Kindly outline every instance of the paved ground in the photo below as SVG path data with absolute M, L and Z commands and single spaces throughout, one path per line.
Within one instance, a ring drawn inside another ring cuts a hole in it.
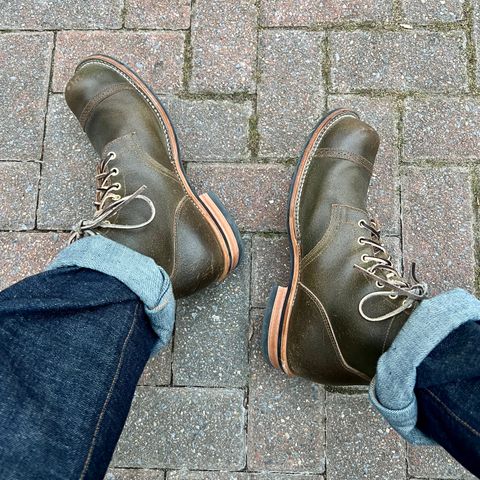
M 41 268 L 63 246 L 68 229 L 75 219 L 90 212 L 95 155 L 64 103 L 62 92 L 76 62 L 88 53 L 105 52 L 127 61 L 162 95 L 176 123 L 190 175 L 200 190 L 213 188 L 231 209 L 244 233 L 247 255 L 242 267 L 228 282 L 180 303 L 173 346 L 149 365 L 140 383 L 131 415 L 109 473 L 109 480 L 233 480 L 458 479 L 470 477 L 439 449 L 409 449 L 369 407 L 364 391 L 333 391 L 299 380 L 289 380 L 267 366 L 259 353 L 260 322 L 271 282 L 286 279 L 285 201 L 293 164 L 308 133 L 322 112 L 340 105 L 354 108 L 380 130 L 383 142 L 371 194 L 371 207 L 380 219 L 399 262 L 418 259 L 420 275 L 438 290 L 460 285 L 475 291 L 477 284 L 475 248 L 480 187 L 480 63 L 476 55 L 480 50 L 480 7 L 467 0 L 192 0 L 136 0 L 26 0 L 0 1 L 0 254 L 2 261 L 1 288 Z

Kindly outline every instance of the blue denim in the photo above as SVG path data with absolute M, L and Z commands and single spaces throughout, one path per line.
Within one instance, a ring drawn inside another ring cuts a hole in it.
M 466 468 L 479 478 L 480 476 L 480 322 L 467 322 L 454 331 L 436 347 L 418 367 L 415 391 L 418 407 L 417 428 L 444 448 Z
M 113 276 L 130 288 L 144 303 L 146 312 L 159 339 L 151 355 L 155 354 L 169 343 L 173 330 L 175 314 L 175 301 L 170 280 L 168 274 L 151 259 L 120 244 L 100 235 L 80 239 L 59 253 L 48 268 L 50 270 L 56 268 L 68 266 L 76 266 L 88 268 Z
M 63 267 L 47 271 L 24 280 L 0 293 L 0 479 L 5 480 L 38 480 L 103 479 L 128 413 L 137 381 L 158 339 L 146 315 L 143 303 L 133 291 L 114 277 L 89 269 L 74 267 Z
M 464 290 L 456 289 L 422 302 L 412 314 L 392 344 L 388 351 L 383 354 L 378 363 L 375 377 L 370 385 L 370 400 L 396 431 L 413 444 L 435 444 L 436 442 L 417 428 L 418 407 L 414 389 L 417 377 L 417 368 L 434 349 L 438 345 L 452 332 L 466 322 L 473 321 L 480 319 L 480 301 Z

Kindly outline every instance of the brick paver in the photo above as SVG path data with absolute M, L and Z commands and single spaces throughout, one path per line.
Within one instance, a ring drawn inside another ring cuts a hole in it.
M 406 266 L 412 261 L 417 261 L 417 273 L 423 280 L 428 282 L 435 293 L 442 290 L 460 286 L 473 290 L 475 277 L 474 242 L 472 231 L 472 196 L 468 171 L 449 168 L 428 169 L 418 168 L 410 168 L 403 178 L 402 198 L 403 203 L 405 256 Z
M 242 390 L 191 388 L 140 387 L 137 390 L 129 417 L 112 462 L 115 467 L 170 468 L 188 467 L 192 469 L 205 468 L 215 470 L 241 470 L 245 464 L 245 421 L 244 394 Z
M 188 29 L 190 25 L 191 4 L 191 0 L 129 0 L 126 4 L 126 11 L 125 26 L 129 28 L 156 29 Z
M 240 161 L 248 158 L 250 154 L 249 145 L 249 123 L 253 112 L 252 105 L 249 101 L 241 102 L 205 100 L 201 101 L 192 101 L 175 98 L 164 98 L 163 102 L 172 120 L 179 139 L 182 158 L 185 162 L 192 161 L 219 161 L 223 162 Z
M 52 33 L 32 33 L 26 34 L 12 33 L 0 34 L 0 69 L 2 73 L 0 77 L 0 85 L 2 94 L 0 98 L 0 160 L 40 160 L 42 148 L 42 144 L 50 71 L 53 37 Z
M 71 224 L 92 214 L 94 168 L 98 158 L 61 95 L 77 63 L 90 53 L 107 53 L 125 62 L 140 74 L 161 97 L 175 125 L 187 171 L 200 194 L 211 189 L 222 199 L 243 232 L 246 249 L 242 267 L 225 282 L 178 302 L 176 333 L 170 345 L 147 365 L 140 382 L 130 417 L 106 480 L 427 480 L 465 480 L 473 478 L 441 449 L 409 448 L 368 405 L 365 388 L 324 388 L 300 379 L 291 379 L 270 368 L 259 351 L 261 320 L 272 283 L 288 284 L 290 264 L 285 211 L 293 167 L 312 128 L 328 108 L 350 107 L 379 131 L 381 143 L 369 194 L 369 211 L 381 221 L 384 242 L 400 270 L 416 259 L 418 276 L 431 284 L 434 292 L 460 285 L 474 291 L 479 282 L 475 255 L 480 171 L 480 2 L 471 0 L 152 0 L 3 1 L 0 18 L 0 263 L 0 289 L 41 270 L 65 244 Z
M 184 45 L 185 34 L 181 32 L 166 32 L 162 31 L 139 32 L 65 31 L 58 34 L 56 44 L 53 83 L 53 91 L 58 92 L 63 92 L 67 82 L 73 74 L 76 66 L 80 61 L 90 55 L 99 53 L 104 54 L 117 58 L 136 70 L 155 92 L 162 93 L 173 93 L 182 89 L 183 75 Z
M 466 51 L 466 38 L 462 32 L 429 32 L 425 31 L 387 32 L 356 32 L 335 32 L 330 37 L 331 60 L 332 64 L 331 76 L 333 89 L 340 92 L 360 91 L 369 89 L 382 90 L 449 92 L 465 91 L 467 86 Z
M 38 184 L 40 176 L 40 164 L 32 162 L 0 162 L 0 229 L 23 230 L 29 230 L 34 228 L 35 224 L 35 212 L 38 190 Z
M 324 108 L 323 84 L 321 71 L 323 56 L 321 45 L 323 36 L 320 32 L 289 31 L 264 31 L 260 34 L 259 57 L 258 114 L 259 150 L 260 156 L 277 158 L 297 156 L 312 130 L 315 121 L 321 114 Z
M 196 0 L 193 11 L 192 20 L 192 67 L 191 90 L 198 92 L 215 92 L 219 93 L 250 92 L 255 91 L 255 72 L 257 35 L 256 28 L 256 19 L 257 11 L 254 0 Z

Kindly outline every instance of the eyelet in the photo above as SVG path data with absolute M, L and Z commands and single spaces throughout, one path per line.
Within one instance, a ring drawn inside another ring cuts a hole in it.
M 398 298 L 398 294 L 393 294 L 395 295 L 389 295 L 388 297 L 393 300 L 397 299 Z
M 121 195 L 115 195 L 112 197 L 114 201 L 117 201 L 121 199 L 122 198 Z
M 112 184 L 111 188 L 116 191 L 120 190 L 122 188 L 121 184 L 117 182 L 117 183 Z
M 116 153 L 112 151 L 110 151 L 109 153 L 108 151 L 107 158 L 108 156 L 110 160 L 112 160 L 116 158 Z
M 362 262 L 367 263 L 369 262 L 366 258 L 367 255 L 363 254 L 362 253 L 361 258 Z
M 119 169 L 115 167 L 110 170 L 111 176 L 117 176 L 119 173 Z
M 376 281 L 376 285 L 378 289 L 379 288 L 383 289 L 384 287 L 384 285 L 378 281 Z
M 365 245 L 363 237 L 358 237 L 357 239 L 357 243 L 363 246 Z
M 364 228 L 365 228 L 366 224 L 364 220 L 362 219 L 358 221 L 357 224 L 359 227 Z

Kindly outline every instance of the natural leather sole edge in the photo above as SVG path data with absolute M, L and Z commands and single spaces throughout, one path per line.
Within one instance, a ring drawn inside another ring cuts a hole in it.
M 105 55 L 93 55 L 88 57 L 79 64 L 77 69 L 88 63 L 94 62 L 101 63 L 117 71 L 126 78 L 149 103 L 159 118 L 159 120 L 165 128 L 171 150 L 170 153 L 178 176 L 186 192 L 200 212 L 209 224 L 217 239 L 224 257 L 224 269 L 218 281 L 224 280 L 227 276 L 239 264 L 241 247 L 237 242 L 235 236 L 231 236 L 231 228 L 229 222 L 220 209 L 213 209 L 215 213 L 206 206 L 199 196 L 195 193 L 186 176 L 186 173 L 181 161 L 177 137 L 173 125 L 166 110 L 156 96 L 144 81 L 134 72 L 120 61 Z M 222 227 L 226 228 L 225 232 Z

